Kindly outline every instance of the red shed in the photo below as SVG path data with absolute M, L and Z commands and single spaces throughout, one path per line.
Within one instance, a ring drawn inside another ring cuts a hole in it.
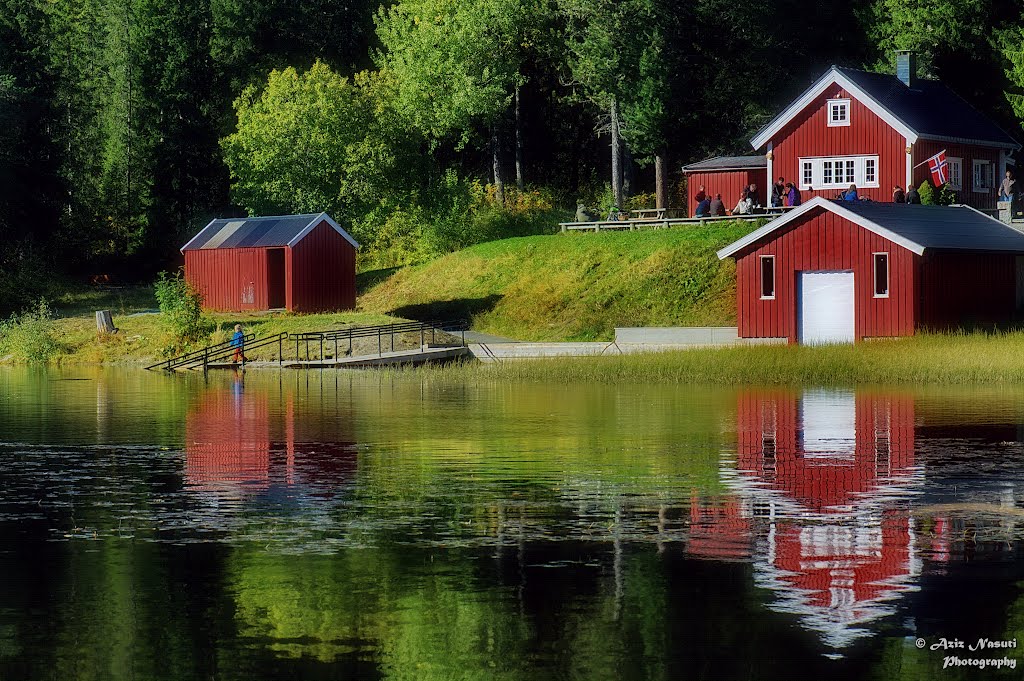
M 763 155 L 749 156 L 724 156 L 712 158 L 685 166 L 681 169 L 687 179 L 687 207 L 689 216 L 695 215 L 698 202 L 694 198 L 702 185 L 709 197 L 714 198 L 716 194 L 720 194 L 728 211 L 738 203 L 742 189 L 752 184 L 757 184 L 762 204 L 766 201 L 766 192 L 770 193 L 770 187 L 767 181 L 767 161 Z
M 719 258 L 735 257 L 737 266 L 737 311 L 739 336 L 747 338 L 782 338 L 808 344 L 850 342 L 866 338 L 913 335 L 918 328 L 950 328 L 977 323 L 1001 323 L 1012 319 L 1022 300 L 1018 274 L 1024 249 L 1024 234 L 968 206 L 928 206 L 869 202 L 837 202 L 817 197 L 718 252 Z
M 998 185 L 1006 169 L 1009 154 L 1021 147 L 1014 139 L 939 81 L 916 78 L 913 53 L 899 52 L 896 75 L 869 72 L 833 66 L 751 140 L 752 148 L 765 151 L 768 178 L 781 177 L 798 184 L 806 199 L 816 195 L 830 198 L 855 183 L 861 196 L 877 201 L 891 201 L 894 186 L 918 186 L 931 175 L 926 160 L 945 149 L 948 164 L 949 188 L 956 193 L 958 202 L 983 209 L 995 209 Z
M 283 308 L 295 312 L 319 312 L 354 308 L 356 296 L 355 277 L 356 241 L 326 213 L 213 220 L 181 249 L 185 257 L 185 276 L 203 295 L 205 309 L 228 311 L 263 310 Z

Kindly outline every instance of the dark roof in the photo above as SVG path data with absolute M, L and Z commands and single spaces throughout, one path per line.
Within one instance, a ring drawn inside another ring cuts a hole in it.
M 1015 253 L 1024 253 L 1024 233 L 968 206 L 930 206 L 861 201 L 857 202 L 833 201 L 816 197 L 802 206 L 772 221 L 718 252 L 720 258 L 728 257 L 764 240 L 777 230 L 816 208 L 832 211 L 879 235 L 920 254 L 928 250 Z
M 691 164 L 682 167 L 683 172 L 692 172 L 710 170 L 740 170 L 766 168 L 767 162 L 764 155 L 747 155 L 745 156 L 725 156 L 715 157 Z
M 977 110 L 938 80 L 916 79 L 909 88 L 894 75 L 868 72 L 854 69 L 833 67 L 851 80 L 880 105 L 922 137 L 951 141 L 975 141 L 988 142 L 1004 146 L 1016 146 L 1017 142 L 989 118 Z
M 292 246 L 324 220 L 354 246 L 359 246 L 337 223 L 324 213 L 312 214 L 216 219 L 212 221 L 181 249 L 183 251 L 205 249 L 253 248 Z

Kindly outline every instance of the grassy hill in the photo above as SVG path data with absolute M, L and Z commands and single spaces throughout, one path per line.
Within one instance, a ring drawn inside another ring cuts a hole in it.
M 729 325 L 735 323 L 735 269 L 732 260 L 718 261 L 714 251 L 756 228 L 754 223 L 721 222 L 716 224 L 655 231 L 604 233 L 576 233 L 516 238 L 477 245 L 421 265 L 392 271 L 363 273 L 360 282 L 363 293 L 359 301 L 361 311 L 416 319 L 469 317 L 476 330 L 527 340 L 611 340 L 615 326 L 699 325 Z

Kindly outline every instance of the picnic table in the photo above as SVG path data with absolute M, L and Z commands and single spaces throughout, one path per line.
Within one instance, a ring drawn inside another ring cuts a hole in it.
M 634 219 L 641 220 L 661 220 L 675 216 L 681 217 L 685 210 L 681 208 L 654 208 L 652 209 L 641 209 L 629 211 L 635 216 Z

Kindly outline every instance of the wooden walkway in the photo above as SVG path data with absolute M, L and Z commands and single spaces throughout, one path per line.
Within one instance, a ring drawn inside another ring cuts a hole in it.
M 715 222 L 740 220 L 745 221 L 767 220 L 778 216 L 781 212 L 777 211 L 746 215 L 714 216 L 687 218 L 665 218 L 655 219 L 649 218 L 611 221 L 577 222 L 567 222 L 559 223 L 562 232 L 573 231 L 592 231 L 597 232 L 610 230 L 614 231 L 623 230 L 634 231 L 644 229 L 666 229 L 679 225 L 702 225 Z
M 368 355 L 346 356 L 309 360 L 288 361 L 281 363 L 284 368 L 308 369 L 329 368 L 357 368 L 393 365 L 416 365 L 448 361 L 466 356 L 471 356 L 470 350 L 466 346 L 444 347 L 425 347 Z

